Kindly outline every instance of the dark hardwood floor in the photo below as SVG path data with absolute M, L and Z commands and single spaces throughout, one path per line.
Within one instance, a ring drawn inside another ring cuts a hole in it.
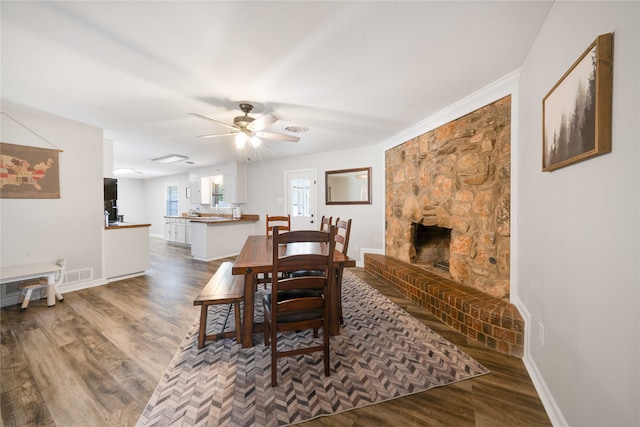
M 143 276 L 65 294 L 65 301 L 49 309 L 44 301 L 32 301 L 26 312 L 13 305 L 0 310 L 1 341 L 0 352 L 0 394 L 1 426 L 134 426 L 180 343 L 197 315 L 199 308 L 192 305 L 194 298 L 223 260 L 208 263 L 192 260 L 187 249 L 166 244 L 163 239 L 151 238 L 151 269 Z M 443 324 L 427 312 L 413 304 L 359 268 L 353 268 L 354 273 L 491 370 L 490 374 L 458 383 L 356 410 L 307 422 L 306 426 L 545 426 L 550 422 L 521 360 L 495 352 L 467 340 L 464 336 Z

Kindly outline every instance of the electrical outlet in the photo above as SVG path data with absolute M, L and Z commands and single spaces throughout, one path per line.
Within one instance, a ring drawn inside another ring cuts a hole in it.
M 539 323 L 539 339 L 541 346 L 544 346 L 545 342 L 545 335 L 544 326 L 540 321 Z

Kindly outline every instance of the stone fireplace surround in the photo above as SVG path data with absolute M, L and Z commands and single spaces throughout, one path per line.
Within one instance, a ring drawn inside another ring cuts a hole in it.
M 510 260 L 510 95 L 484 107 L 388 150 L 385 156 L 385 197 L 386 201 L 385 222 L 385 255 L 410 263 L 416 260 L 416 252 L 411 239 L 413 223 L 451 229 L 450 272 L 452 279 L 499 298 L 509 299 Z
M 498 351 L 516 356 L 522 356 L 524 347 L 524 321 L 516 307 L 509 303 L 510 245 L 510 121 L 511 97 L 507 96 L 460 118 L 388 150 L 385 158 L 386 168 L 385 255 L 365 254 L 365 270 L 381 279 L 462 333 Z M 420 261 L 413 240 L 416 224 L 451 229 L 449 256 L 449 275 L 436 274 L 412 263 Z

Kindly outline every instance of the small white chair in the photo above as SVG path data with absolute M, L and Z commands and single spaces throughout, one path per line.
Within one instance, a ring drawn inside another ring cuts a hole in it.
M 40 278 L 38 279 L 25 281 L 18 287 L 21 291 L 19 298 L 18 305 L 20 305 L 22 310 L 27 310 L 32 294 L 35 289 L 45 289 L 45 296 L 43 298 L 47 296 L 48 284 L 47 278 Z M 64 278 L 64 274 L 66 265 L 66 261 L 63 259 L 59 259 L 55 263 L 62 268 L 55 274 L 55 293 L 58 300 L 63 301 L 64 299 L 59 290 L 59 286 L 62 282 Z

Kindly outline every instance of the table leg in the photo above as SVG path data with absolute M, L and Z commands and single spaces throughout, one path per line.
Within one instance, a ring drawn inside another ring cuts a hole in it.
M 253 347 L 254 318 L 254 298 L 257 280 L 255 274 L 244 274 L 244 301 L 242 325 L 242 347 L 244 348 Z
M 47 277 L 48 282 L 47 289 L 47 305 L 50 307 L 55 305 L 56 303 L 55 277 L 55 274 L 49 274 Z

